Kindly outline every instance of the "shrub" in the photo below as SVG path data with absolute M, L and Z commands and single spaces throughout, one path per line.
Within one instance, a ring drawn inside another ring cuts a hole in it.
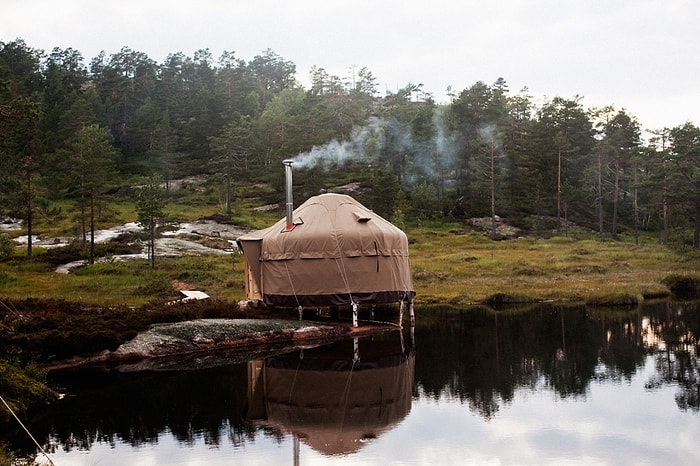
M 700 295 L 700 276 L 688 274 L 671 274 L 662 279 L 662 283 L 668 287 L 674 295 L 686 297 L 692 297 Z
M 14 411 L 24 412 L 32 402 L 41 401 L 48 401 L 55 399 L 56 393 L 44 384 L 44 374 L 32 366 L 27 367 L 24 370 L 19 367 L 2 360 L 0 360 L 0 392 L 10 400 L 10 404 Z
M 16 244 L 6 233 L 0 233 L 0 261 L 8 258 L 13 254 Z
M 81 240 L 75 240 L 64 246 L 47 249 L 43 254 L 35 256 L 34 260 L 38 262 L 48 263 L 54 266 L 65 264 L 83 259 L 87 256 Z
M 161 275 L 155 275 L 143 278 L 143 283 L 136 288 L 135 293 L 142 296 L 150 296 L 160 298 L 171 298 L 176 296 L 176 291 L 169 280 L 165 277 Z

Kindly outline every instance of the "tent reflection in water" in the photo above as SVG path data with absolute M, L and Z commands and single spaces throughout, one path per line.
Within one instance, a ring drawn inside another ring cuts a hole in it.
M 399 303 L 408 302 L 411 312 L 414 293 L 408 251 L 408 241 L 404 232 L 348 195 L 330 193 L 311 197 L 295 210 L 291 209 L 290 161 L 287 161 L 287 216 L 268 228 L 238 237 L 237 242 L 244 256 L 247 300 L 263 301 L 266 305 L 295 308 L 351 305 L 356 312 L 356 306 L 363 303 L 372 304 Z
M 248 363 L 248 419 L 266 427 L 293 434 L 296 457 L 300 441 L 323 455 L 345 455 L 358 451 L 366 444 L 400 423 L 410 412 L 414 377 L 415 355 L 413 349 L 404 351 L 399 344 L 385 341 L 346 340 L 327 347 L 299 351 Z

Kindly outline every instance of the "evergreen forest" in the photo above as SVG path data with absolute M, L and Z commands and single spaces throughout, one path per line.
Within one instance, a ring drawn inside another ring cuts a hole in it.
M 700 244 L 700 129 L 693 122 L 643 133 L 641 123 L 622 108 L 583 108 L 581 96 L 540 98 L 523 89 L 513 92 L 502 77 L 490 84 L 482 80 L 450 94 L 450 103 L 438 104 L 422 85 L 409 82 L 402 88 L 382 94 L 370 69 L 353 66 L 351 76 L 334 76 L 321 67 L 311 68 L 308 89 L 300 84 L 295 64 L 267 49 L 247 62 L 229 51 L 216 58 L 206 48 L 189 56 L 173 52 L 161 63 L 126 47 L 111 55 L 103 53 L 87 62 L 78 49 L 35 50 L 20 39 L 0 43 L 0 215 L 22 219 L 31 235 L 33 224 L 56 214 L 58 206 L 73 205 L 84 236 L 110 203 L 134 193 L 129 189 L 158 177 L 168 193 L 171 182 L 198 175 L 217 185 L 223 215 L 230 214 L 239 197 L 265 183 L 283 193 L 283 160 L 294 159 L 298 196 L 307 196 L 354 182 L 359 188 L 358 200 L 388 219 L 400 223 L 440 222 L 479 217 L 504 220 L 530 234 L 577 225 L 606 236 L 652 234 L 665 243 L 697 248 Z

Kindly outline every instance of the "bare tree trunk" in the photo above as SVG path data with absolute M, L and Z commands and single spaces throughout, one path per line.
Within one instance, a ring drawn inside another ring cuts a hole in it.
M 634 166 L 634 185 L 635 183 L 634 192 L 634 197 L 633 201 L 634 205 L 634 223 L 635 227 L 634 231 L 635 245 L 639 245 L 639 211 L 638 200 L 637 177 L 637 170 Z
M 557 184 L 557 232 L 560 233 L 561 229 L 561 176 L 562 154 L 561 147 L 559 147 L 558 152 L 558 161 Z
M 27 238 L 28 236 L 27 245 L 27 257 L 31 258 L 33 254 L 33 245 L 32 241 L 33 227 L 33 204 L 32 195 L 33 197 L 32 184 L 31 173 L 28 168 L 26 176 L 27 188 Z
M 231 174 L 227 172 L 226 177 L 226 212 L 229 216 L 230 215 L 232 210 L 231 205 Z
M 94 195 L 90 195 L 90 248 L 89 263 L 94 265 L 95 255 L 95 216 Z
M 599 234 L 603 235 L 604 231 L 604 225 L 603 218 L 604 220 L 603 209 L 603 194 L 602 171 L 602 153 L 599 152 L 598 157 L 598 189 L 597 202 L 598 212 Z
M 613 236 L 617 235 L 618 206 L 619 198 L 619 187 L 620 165 L 619 154 L 616 154 L 615 161 L 614 191 L 613 196 L 613 204 L 612 227 L 611 232 Z
M 667 196 L 667 191 L 668 189 L 666 176 L 664 173 L 663 190 L 662 194 L 663 198 L 662 202 L 663 204 L 662 210 L 663 222 L 663 228 L 662 243 L 665 244 L 668 242 L 669 228 L 669 208 Z
M 155 239 L 156 219 L 152 218 L 150 225 L 150 236 L 149 240 L 150 244 L 151 268 L 155 270 L 156 261 L 155 256 L 156 256 L 155 251 Z
M 693 245 L 693 249 L 700 249 L 700 200 L 696 200 L 695 207 L 695 220 L 694 224 Z
M 83 181 L 81 176 L 80 189 L 80 197 L 81 222 L 82 244 L 83 249 L 87 241 L 86 216 L 86 204 Z
M 170 189 L 171 185 L 170 172 L 171 168 L 170 166 L 169 143 L 169 135 L 166 130 L 165 135 L 164 159 L 164 171 L 165 193 L 166 197 L 170 197 Z
M 493 142 L 491 147 L 490 162 L 491 188 L 491 219 L 492 227 L 491 238 L 492 240 L 496 238 L 496 218 L 495 195 L 495 147 Z

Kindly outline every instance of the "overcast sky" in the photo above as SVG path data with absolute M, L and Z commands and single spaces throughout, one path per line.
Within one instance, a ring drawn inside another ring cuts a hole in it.
M 126 46 L 162 64 L 168 54 L 182 52 L 191 57 L 199 49 L 208 48 L 216 59 L 224 50 L 235 52 L 236 57 L 248 61 L 268 48 L 297 66 L 297 79 L 308 88 L 309 69 L 315 65 L 341 77 L 351 76 L 351 66 L 366 67 L 374 74 L 381 92 L 397 90 L 409 83 L 419 84 L 439 102 L 447 102 L 446 90 L 449 85 L 458 92 L 480 80 L 490 84 L 503 76 L 513 94 L 525 86 L 537 101 L 554 96 L 569 98 L 580 95 L 586 108 L 613 105 L 637 117 L 645 130 L 672 127 L 690 121 L 700 126 L 700 3 L 695 0 L 529 0 L 478 1 L 464 0 L 194 0 L 123 0 L 112 2 L 85 0 L 1 0 L 0 5 L 0 41 L 7 42 L 21 38 L 34 49 L 73 48 L 81 52 L 86 64 L 103 50 L 109 55 Z

